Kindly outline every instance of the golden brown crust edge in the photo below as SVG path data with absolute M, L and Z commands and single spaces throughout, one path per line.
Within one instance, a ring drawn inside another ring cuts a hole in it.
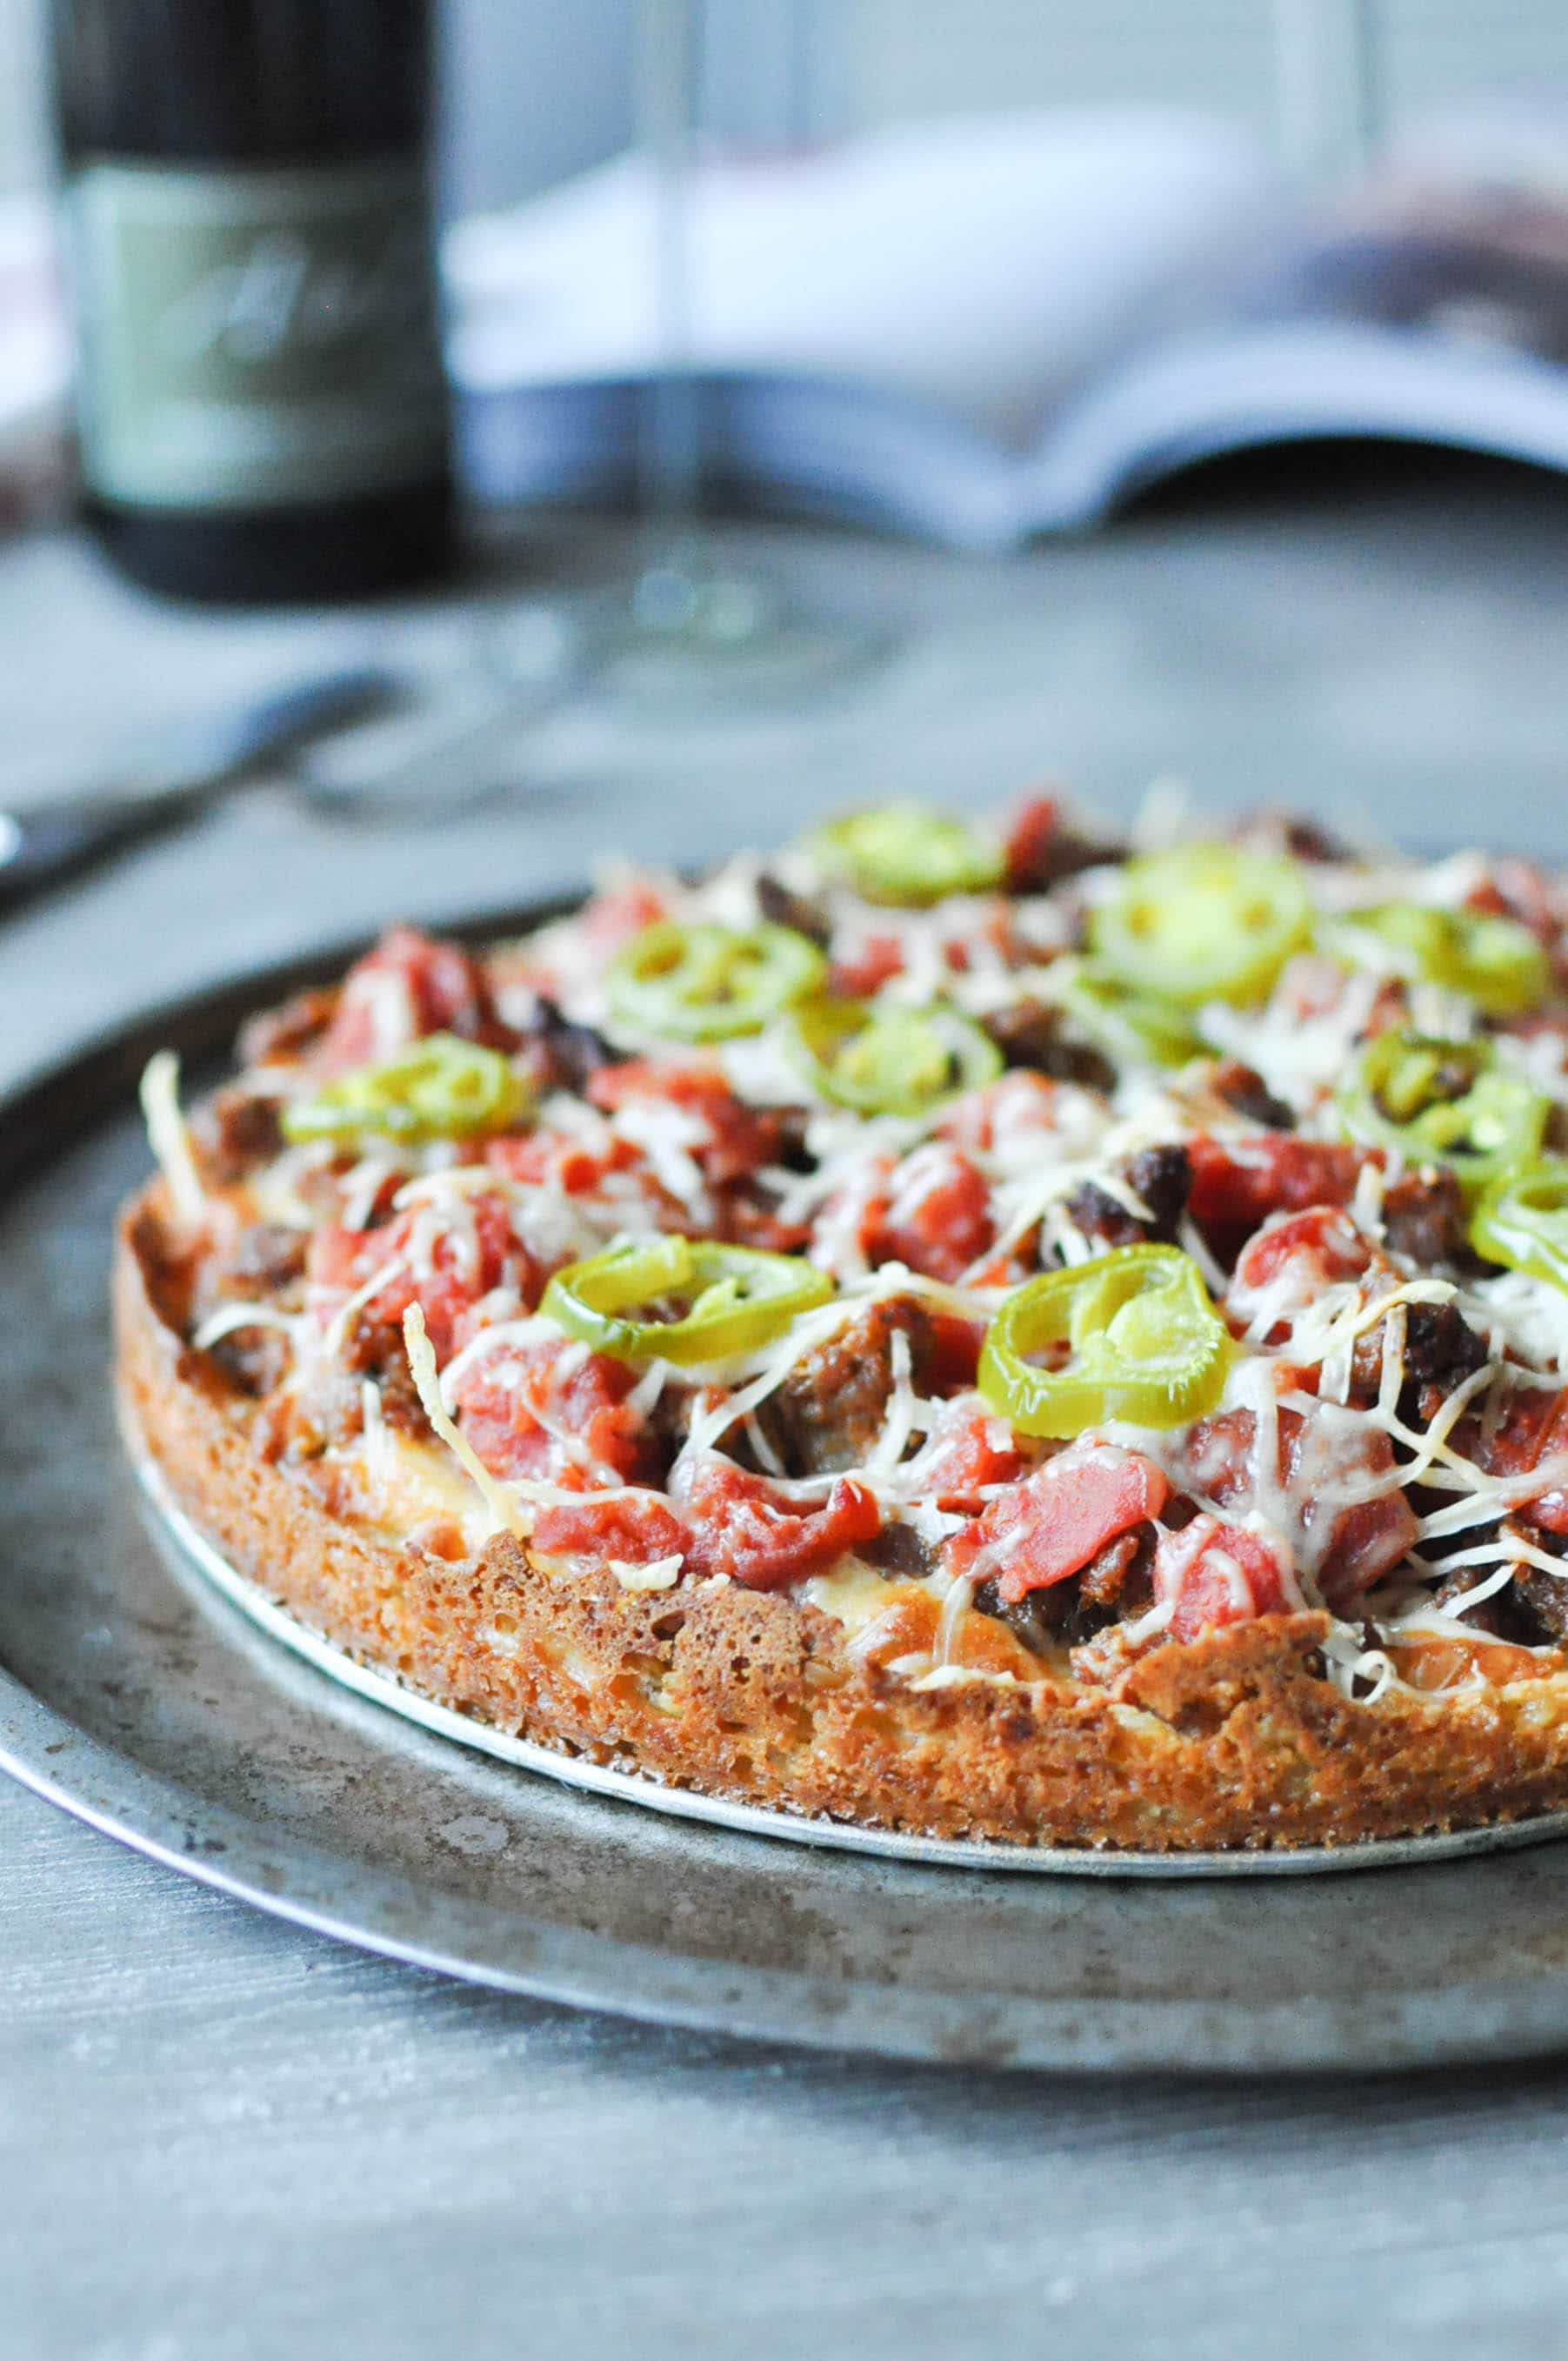
M 511 1538 L 497 1538 L 477 1558 L 452 1563 L 378 1543 L 329 1514 L 302 1485 L 252 1447 L 255 1408 L 170 1328 L 157 1309 L 159 1270 L 170 1253 L 156 1182 L 123 1213 L 114 1269 L 116 1375 L 129 1424 L 192 1521 L 245 1576 L 334 1645 L 453 1708 L 532 1741 L 729 1798 L 942 1837 L 1160 1850 L 1333 1844 L 1530 1816 L 1568 1805 L 1568 1672 L 1430 1700 L 1390 1694 L 1372 1707 L 1345 1700 L 1303 1664 L 1325 1627 L 1318 1616 L 1275 1617 L 1145 1656 L 1112 1690 L 977 1683 L 923 1692 L 847 1653 L 840 1625 L 812 1608 L 734 1587 L 693 1594 L 625 1592 L 609 1571 L 566 1582 L 539 1568 Z

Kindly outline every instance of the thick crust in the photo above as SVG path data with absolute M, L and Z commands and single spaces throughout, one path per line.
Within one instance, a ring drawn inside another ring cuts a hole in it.
M 848 1650 L 839 1622 L 809 1607 L 735 1587 L 652 1595 L 623 1590 L 610 1570 L 568 1581 L 545 1571 L 509 1537 L 456 1564 L 378 1543 L 327 1512 L 308 1488 L 257 1447 L 254 1404 L 230 1389 L 207 1356 L 189 1350 L 159 1311 L 170 1258 L 157 1185 L 126 1209 L 119 1233 L 115 1292 L 118 1379 L 130 1424 L 191 1518 L 238 1569 L 332 1643 L 452 1708 L 527 1739 L 729 1798 L 939 1836 L 1166 1850 L 1330 1844 L 1524 1817 L 1568 1805 L 1568 1673 L 1427 1699 L 1391 1694 L 1371 1706 L 1347 1701 L 1307 1667 L 1325 1620 L 1278 1615 L 1145 1656 L 1110 1691 L 1045 1680 L 1023 1687 L 980 1681 L 923 1692 Z

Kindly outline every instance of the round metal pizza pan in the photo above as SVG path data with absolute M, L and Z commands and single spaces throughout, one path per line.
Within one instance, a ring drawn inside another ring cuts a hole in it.
M 152 1046 L 174 1045 L 192 1067 L 223 1049 L 238 1016 L 301 979 L 301 972 L 254 978 L 132 1025 L 13 1093 L 0 1124 L 0 1457 L 6 1511 L 0 1538 L 0 1768 L 124 1842 L 267 1909 L 367 1948 L 502 1987 L 674 2023 L 948 2061 L 1102 2070 L 1368 2069 L 1568 2048 L 1568 1875 L 1567 1814 L 1503 1829 L 1317 1853 L 1161 1860 L 924 1843 L 713 1803 L 496 1740 L 332 1654 L 183 1534 L 177 1549 L 147 1516 L 113 1427 L 104 1294 L 113 1209 L 146 1170 L 133 1082 Z

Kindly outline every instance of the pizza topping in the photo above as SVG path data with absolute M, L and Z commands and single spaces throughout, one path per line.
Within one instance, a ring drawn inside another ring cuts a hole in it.
M 1484 1014 L 1493 1016 L 1519 1016 L 1539 1004 L 1550 985 L 1550 964 L 1540 941 L 1529 928 L 1509 917 L 1470 909 L 1446 909 L 1407 902 L 1396 902 L 1347 912 L 1334 938 L 1336 944 L 1356 956 L 1368 936 L 1376 951 L 1397 956 L 1406 972 L 1444 986 L 1473 1001 Z
M 1114 895 L 1093 911 L 1091 927 L 1091 946 L 1110 975 L 1133 990 L 1191 1008 L 1211 1000 L 1244 1002 L 1259 998 L 1270 988 L 1289 955 L 1305 945 L 1310 934 L 1310 905 L 1301 874 L 1292 862 L 1248 853 L 1230 844 L 1195 844 L 1130 862 L 1122 870 Z
M 1151 1459 L 1102 1444 L 1091 1444 L 1060 1455 L 1025 1481 L 1007 1488 L 978 1518 L 947 1543 L 943 1559 L 948 1574 L 974 1584 L 993 1581 L 1003 1602 L 1016 1605 L 1029 1591 L 1059 1583 L 1084 1568 L 1106 1544 L 1159 1515 L 1170 1492 L 1168 1478 Z
M 760 1031 L 768 1020 L 817 988 L 827 974 L 827 962 L 815 942 L 786 928 L 765 923 L 747 930 L 663 921 L 644 929 L 621 950 L 609 968 L 607 984 L 613 1016 L 632 1029 L 686 1042 L 707 1042 Z
M 1069 1438 L 1111 1420 L 1154 1428 L 1176 1427 L 1191 1421 L 1220 1398 L 1231 1353 L 1230 1338 L 1192 1258 L 1175 1247 L 1145 1245 L 1120 1248 L 1080 1267 L 1046 1274 L 1010 1294 L 992 1323 L 981 1357 L 978 1384 L 986 1400 L 1025 1434 Z
M 867 1486 L 851 1478 L 835 1478 L 826 1502 L 819 1506 L 792 1497 L 773 1483 L 749 1475 L 715 1454 L 678 1463 L 671 1486 L 686 1516 L 691 1532 L 685 1554 L 689 1568 L 699 1576 L 723 1576 L 748 1588 L 767 1591 L 784 1589 L 831 1565 L 878 1532 L 882 1521 L 875 1497 Z
M 1002 1053 L 981 1028 L 950 1006 L 879 1008 L 863 1001 L 822 997 L 795 1010 L 784 1037 L 786 1049 L 800 1078 L 815 1094 L 862 1115 L 923 1117 L 959 1092 L 978 1089 L 1002 1072 Z
M 680 1365 L 719 1361 L 755 1348 L 787 1328 L 796 1314 L 828 1300 L 833 1290 L 829 1279 L 798 1259 L 759 1250 L 670 1236 L 652 1242 L 625 1245 L 556 1274 L 544 1293 L 543 1313 L 598 1351 L 622 1360 L 663 1359 Z M 640 1309 L 655 1314 L 641 1321 L 624 1316 Z
M 1568 1291 L 1568 1160 L 1552 1159 L 1498 1175 L 1485 1191 L 1474 1214 L 1470 1235 L 1477 1252 L 1488 1259 Z
M 1330 1617 L 1321 1670 L 1351 1697 L 1467 1679 L 1568 1635 L 1568 1165 L 1541 1152 L 1568 1135 L 1567 911 L 1554 884 L 1471 858 L 1417 871 L 1306 856 L 1273 824 L 1232 843 L 1169 844 L 1126 863 L 1038 797 L 1004 838 L 961 821 L 871 813 L 696 884 L 623 873 L 576 916 L 484 958 L 399 928 L 343 983 L 247 1032 L 247 1071 L 184 1128 L 170 1062 L 149 1073 L 145 1095 L 181 1241 L 180 1312 L 187 1338 L 256 1409 L 269 1451 L 342 1513 L 450 1557 L 505 1527 L 568 1572 L 607 1566 L 632 1590 L 720 1580 L 795 1594 L 867 1631 L 893 1677 L 1115 1680 L 1141 1653 L 1302 1605 Z
M 282 1136 L 296 1145 L 323 1140 L 349 1144 L 367 1135 L 381 1135 L 397 1143 L 460 1138 L 512 1128 L 525 1110 L 528 1093 L 520 1077 L 501 1054 L 446 1033 L 435 1033 L 388 1060 L 343 1073 L 308 1098 L 287 1104 L 281 1116 Z
M 1453 1169 L 1463 1188 L 1475 1190 L 1540 1153 L 1549 1103 L 1522 1072 L 1503 1064 L 1496 1049 L 1484 1039 L 1454 1040 L 1390 1029 L 1373 1041 L 1336 1102 L 1344 1128 L 1355 1139 L 1395 1149 L 1413 1163 L 1440 1162 Z
M 1162 1533 L 1153 1561 L 1153 1584 L 1157 1606 L 1168 1611 L 1165 1625 L 1172 1640 L 1188 1641 L 1229 1623 L 1249 1620 L 1261 1614 L 1288 1610 L 1301 1602 L 1287 1542 L 1260 1520 L 1250 1525 L 1225 1522 L 1212 1515 L 1201 1515 L 1179 1532 Z
M 981 894 L 1002 883 L 1007 863 L 1001 845 L 964 821 L 909 804 L 895 804 L 852 815 L 824 826 L 810 838 L 807 851 L 823 874 L 845 884 L 869 902 L 917 906 L 934 904 L 954 895 Z
M 207 1202 L 179 1101 L 179 1061 L 172 1052 L 161 1050 L 149 1060 L 140 1080 L 139 1095 L 150 1143 L 161 1170 L 176 1221 L 188 1228 L 198 1228 L 207 1216 Z
M 377 949 L 356 964 L 346 976 L 329 1027 L 313 1059 L 324 1072 L 340 1073 L 385 1060 L 432 1034 L 447 1033 L 493 1047 L 510 1047 L 510 1038 L 499 1019 L 489 984 L 480 962 L 458 946 L 424 936 L 411 928 L 390 928 Z

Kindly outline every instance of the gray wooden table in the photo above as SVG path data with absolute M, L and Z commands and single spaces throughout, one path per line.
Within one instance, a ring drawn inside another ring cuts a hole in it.
M 1011 2355 L 1556 2356 L 1568 2346 L 1568 2074 L 1554 2066 L 1352 2084 L 1102 2086 L 904 2070 L 666 2033 L 448 1985 L 287 1929 L 113 1848 L 17 1790 L 0 1785 L 0 2353 L 6 2361 L 165 2361 L 511 2354 Z M 1436 483 L 1162 515 L 1001 568 L 794 533 L 765 545 L 799 586 L 905 629 L 904 653 L 857 695 L 808 718 L 651 730 L 587 705 L 538 728 L 510 800 L 435 829 L 344 833 L 260 786 L 203 825 L 0 930 L 0 1083 L 126 1008 L 398 911 L 436 916 L 570 884 L 598 848 L 688 857 L 792 826 L 813 806 L 902 788 L 975 804 L 1053 773 L 1123 811 L 1155 774 L 1180 774 L 1216 803 L 1292 798 L 1432 842 L 1476 829 L 1514 846 L 1568 849 L 1568 492 L 1530 480 L 1456 472 Z M 137 603 L 68 540 L 0 552 L 0 756 L 8 777 L 41 787 L 113 756 L 126 731 L 305 666 L 378 653 L 440 672 L 469 658 L 478 613 L 529 580 L 614 563 L 621 544 L 607 532 L 540 534 L 464 599 L 347 617 L 199 618 Z

